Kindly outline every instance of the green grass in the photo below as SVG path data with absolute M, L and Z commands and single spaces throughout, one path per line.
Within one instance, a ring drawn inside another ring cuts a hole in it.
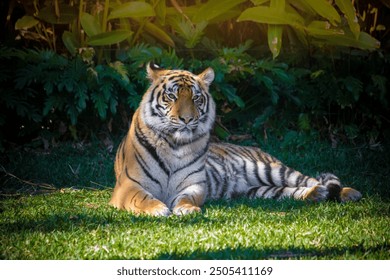
M 263 144 L 263 148 L 287 163 L 306 173 L 313 175 L 320 171 L 336 172 L 346 185 L 353 186 L 362 191 L 364 197 L 361 202 L 344 204 L 330 203 L 313 204 L 300 201 L 286 200 L 282 201 L 241 199 L 234 201 L 209 201 L 203 208 L 203 213 L 184 217 L 153 218 L 142 216 L 137 217 L 126 212 L 113 209 L 107 205 L 114 182 L 112 167 L 114 154 L 98 144 L 81 147 L 66 144 L 47 153 L 34 151 L 13 151 L 2 157 L 2 165 L 8 173 L 3 173 L 0 206 L 0 257 L 4 259 L 390 259 L 390 199 L 389 195 L 390 157 L 387 147 L 382 145 L 382 150 L 348 147 L 333 149 L 326 143 L 313 143 L 301 149 L 281 148 L 278 140 Z M 58 190 L 49 189 L 40 182 L 45 182 Z

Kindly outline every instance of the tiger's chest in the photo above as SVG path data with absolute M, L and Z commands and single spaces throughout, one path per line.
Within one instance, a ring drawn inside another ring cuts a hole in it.
M 149 155 L 148 158 L 149 168 L 148 172 L 150 175 L 147 179 L 146 189 L 155 196 L 163 201 L 167 201 L 171 197 L 178 193 L 190 185 L 205 181 L 206 174 L 205 171 L 205 164 L 207 152 L 207 142 L 203 143 L 190 143 L 186 145 L 182 145 L 173 147 L 167 142 L 163 140 L 156 141 L 155 150 L 155 156 Z

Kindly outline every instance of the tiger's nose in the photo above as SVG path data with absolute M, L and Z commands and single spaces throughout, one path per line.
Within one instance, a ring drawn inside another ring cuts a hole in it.
M 191 116 L 179 116 L 179 119 L 186 124 L 188 124 L 195 119 Z

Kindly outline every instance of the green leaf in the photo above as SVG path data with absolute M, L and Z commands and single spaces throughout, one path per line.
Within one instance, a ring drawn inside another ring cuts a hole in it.
M 33 17 L 31 16 L 23 16 L 23 17 L 17 20 L 15 24 L 15 29 L 17 30 L 24 29 L 28 29 L 32 27 L 33 27 L 39 23 L 39 21 Z
M 271 0 L 270 3 L 270 7 L 273 8 L 274 8 L 280 11 L 284 11 L 285 9 L 285 0 Z
M 337 25 L 337 23 L 341 22 L 340 16 L 335 8 L 326 0 L 304 0 L 307 4 L 321 16 L 329 20 L 332 25 Z M 350 1 L 348 0 L 341 0 L 344 1 Z
M 335 34 L 327 34 L 311 33 L 312 36 L 321 39 L 326 43 L 337 46 L 353 47 L 365 50 L 372 50 L 376 49 L 380 47 L 380 42 L 373 37 L 368 34 L 364 32 L 360 32 L 358 40 L 356 39 L 352 33 L 345 32 L 345 34 L 333 33 Z
M 106 117 L 108 106 L 106 98 L 105 99 L 104 94 L 98 92 L 91 95 L 93 103 L 94 101 L 94 106 L 97 110 L 100 117 L 100 118 L 104 120 Z
M 166 16 L 167 12 L 166 1 L 164 0 L 157 0 L 158 2 L 156 6 L 155 5 L 156 16 L 158 23 L 162 25 L 165 25 Z
M 282 43 L 282 38 L 283 26 L 279 25 L 269 24 L 268 27 L 268 45 L 273 55 L 273 59 L 274 59 L 279 55 Z
M 224 1 L 216 0 L 210 0 L 205 3 L 201 5 L 201 6 L 194 15 L 192 19 L 194 23 L 199 23 L 205 21 L 210 21 L 210 20 L 227 12 L 239 4 L 245 2 L 245 0 L 228 0 Z
M 224 140 L 228 139 L 229 136 L 230 138 L 230 134 L 228 130 L 218 123 L 216 123 L 214 128 L 214 132 L 218 137 L 220 139 Z
M 148 17 L 155 16 L 155 12 L 153 8 L 150 4 L 144 2 L 134 1 L 135 2 L 130 2 L 122 4 L 113 9 L 110 13 L 108 17 L 109 21 L 111 19 L 119 18 L 136 17 Z
M 62 4 L 60 4 L 59 7 L 59 17 L 56 16 L 55 11 L 53 6 L 47 6 L 41 9 L 39 12 L 37 17 L 42 20 L 49 23 L 54 24 L 69 24 L 73 22 L 77 17 L 78 15 L 77 11 L 74 7 Z
M 100 23 L 97 18 L 87 13 L 83 13 L 81 16 L 81 25 L 85 32 L 88 36 L 93 36 L 102 33 L 102 29 Z
M 67 49 L 72 55 L 76 54 L 76 50 L 80 47 L 80 45 L 73 33 L 72 33 L 68 31 L 64 31 L 64 32 L 62 35 L 62 40 L 64 44 Z
M 271 0 L 251 0 L 252 3 L 256 6 L 258 6 L 270 1 Z
M 150 22 L 146 22 L 144 26 L 145 31 L 152 35 L 157 39 L 161 41 L 169 46 L 174 47 L 175 45 L 174 41 L 171 38 L 167 33 L 156 25 Z
M 345 34 L 344 30 L 337 28 L 339 29 L 332 28 L 331 24 L 327 21 L 312 21 L 305 29 L 310 35 L 315 36 L 329 36 L 337 34 L 341 35 Z
M 234 102 L 239 108 L 243 108 L 245 107 L 245 103 L 244 102 L 236 93 L 237 91 L 235 87 L 229 84 L 224 83 L 220 83 L 218 86 L 221 91 L 228 100 L 230 102 Z
M 101 46 L 115 44 L 120 42 L 126 39 L 131 36 L 134 32 L 127 30 L 117 30 L 113 31 L 107 32 L 102 33 L 92 36 L 87 39 L 87 44 L 91 46 Z
M 206 22 L 202 22 L 195 25 L 188 21 L 183 19 L 179 20 L 171 17 L 170 22 L 171 26 L 175 29 L 184 40 L 185 38 L 185 46 L 188 48 L 192 48 L 196 46 L 198 44 L 202 37 L 204 32 L 202 31 L 207 27 L 208 23 Z
M 358 39 L 360 32 L 360 28 L 356 14 L 355 10 L 351 1 L 345 0 L 336 0 L 335 2 L 340 9 L 345 15 L 347 19 L 350 28 L 356 39 Z
M 252 21 L 260 23 L 273 24 L 285 24 L 297 27 L 302 28 L 304 23 L 304 19 L 297 14 L 290 13 L 285 11 L 282 11 L 276 8 L 259 6 L 257 7 L 249 8 L 242 12 L 237 21 Z

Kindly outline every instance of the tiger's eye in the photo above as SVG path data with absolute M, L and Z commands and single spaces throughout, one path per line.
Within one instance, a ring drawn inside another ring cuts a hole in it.
M 176 96 L 175 95 L 171 93 L 167 93 L 168 98 L 174 101 L 175 99 L 176 101 Z

